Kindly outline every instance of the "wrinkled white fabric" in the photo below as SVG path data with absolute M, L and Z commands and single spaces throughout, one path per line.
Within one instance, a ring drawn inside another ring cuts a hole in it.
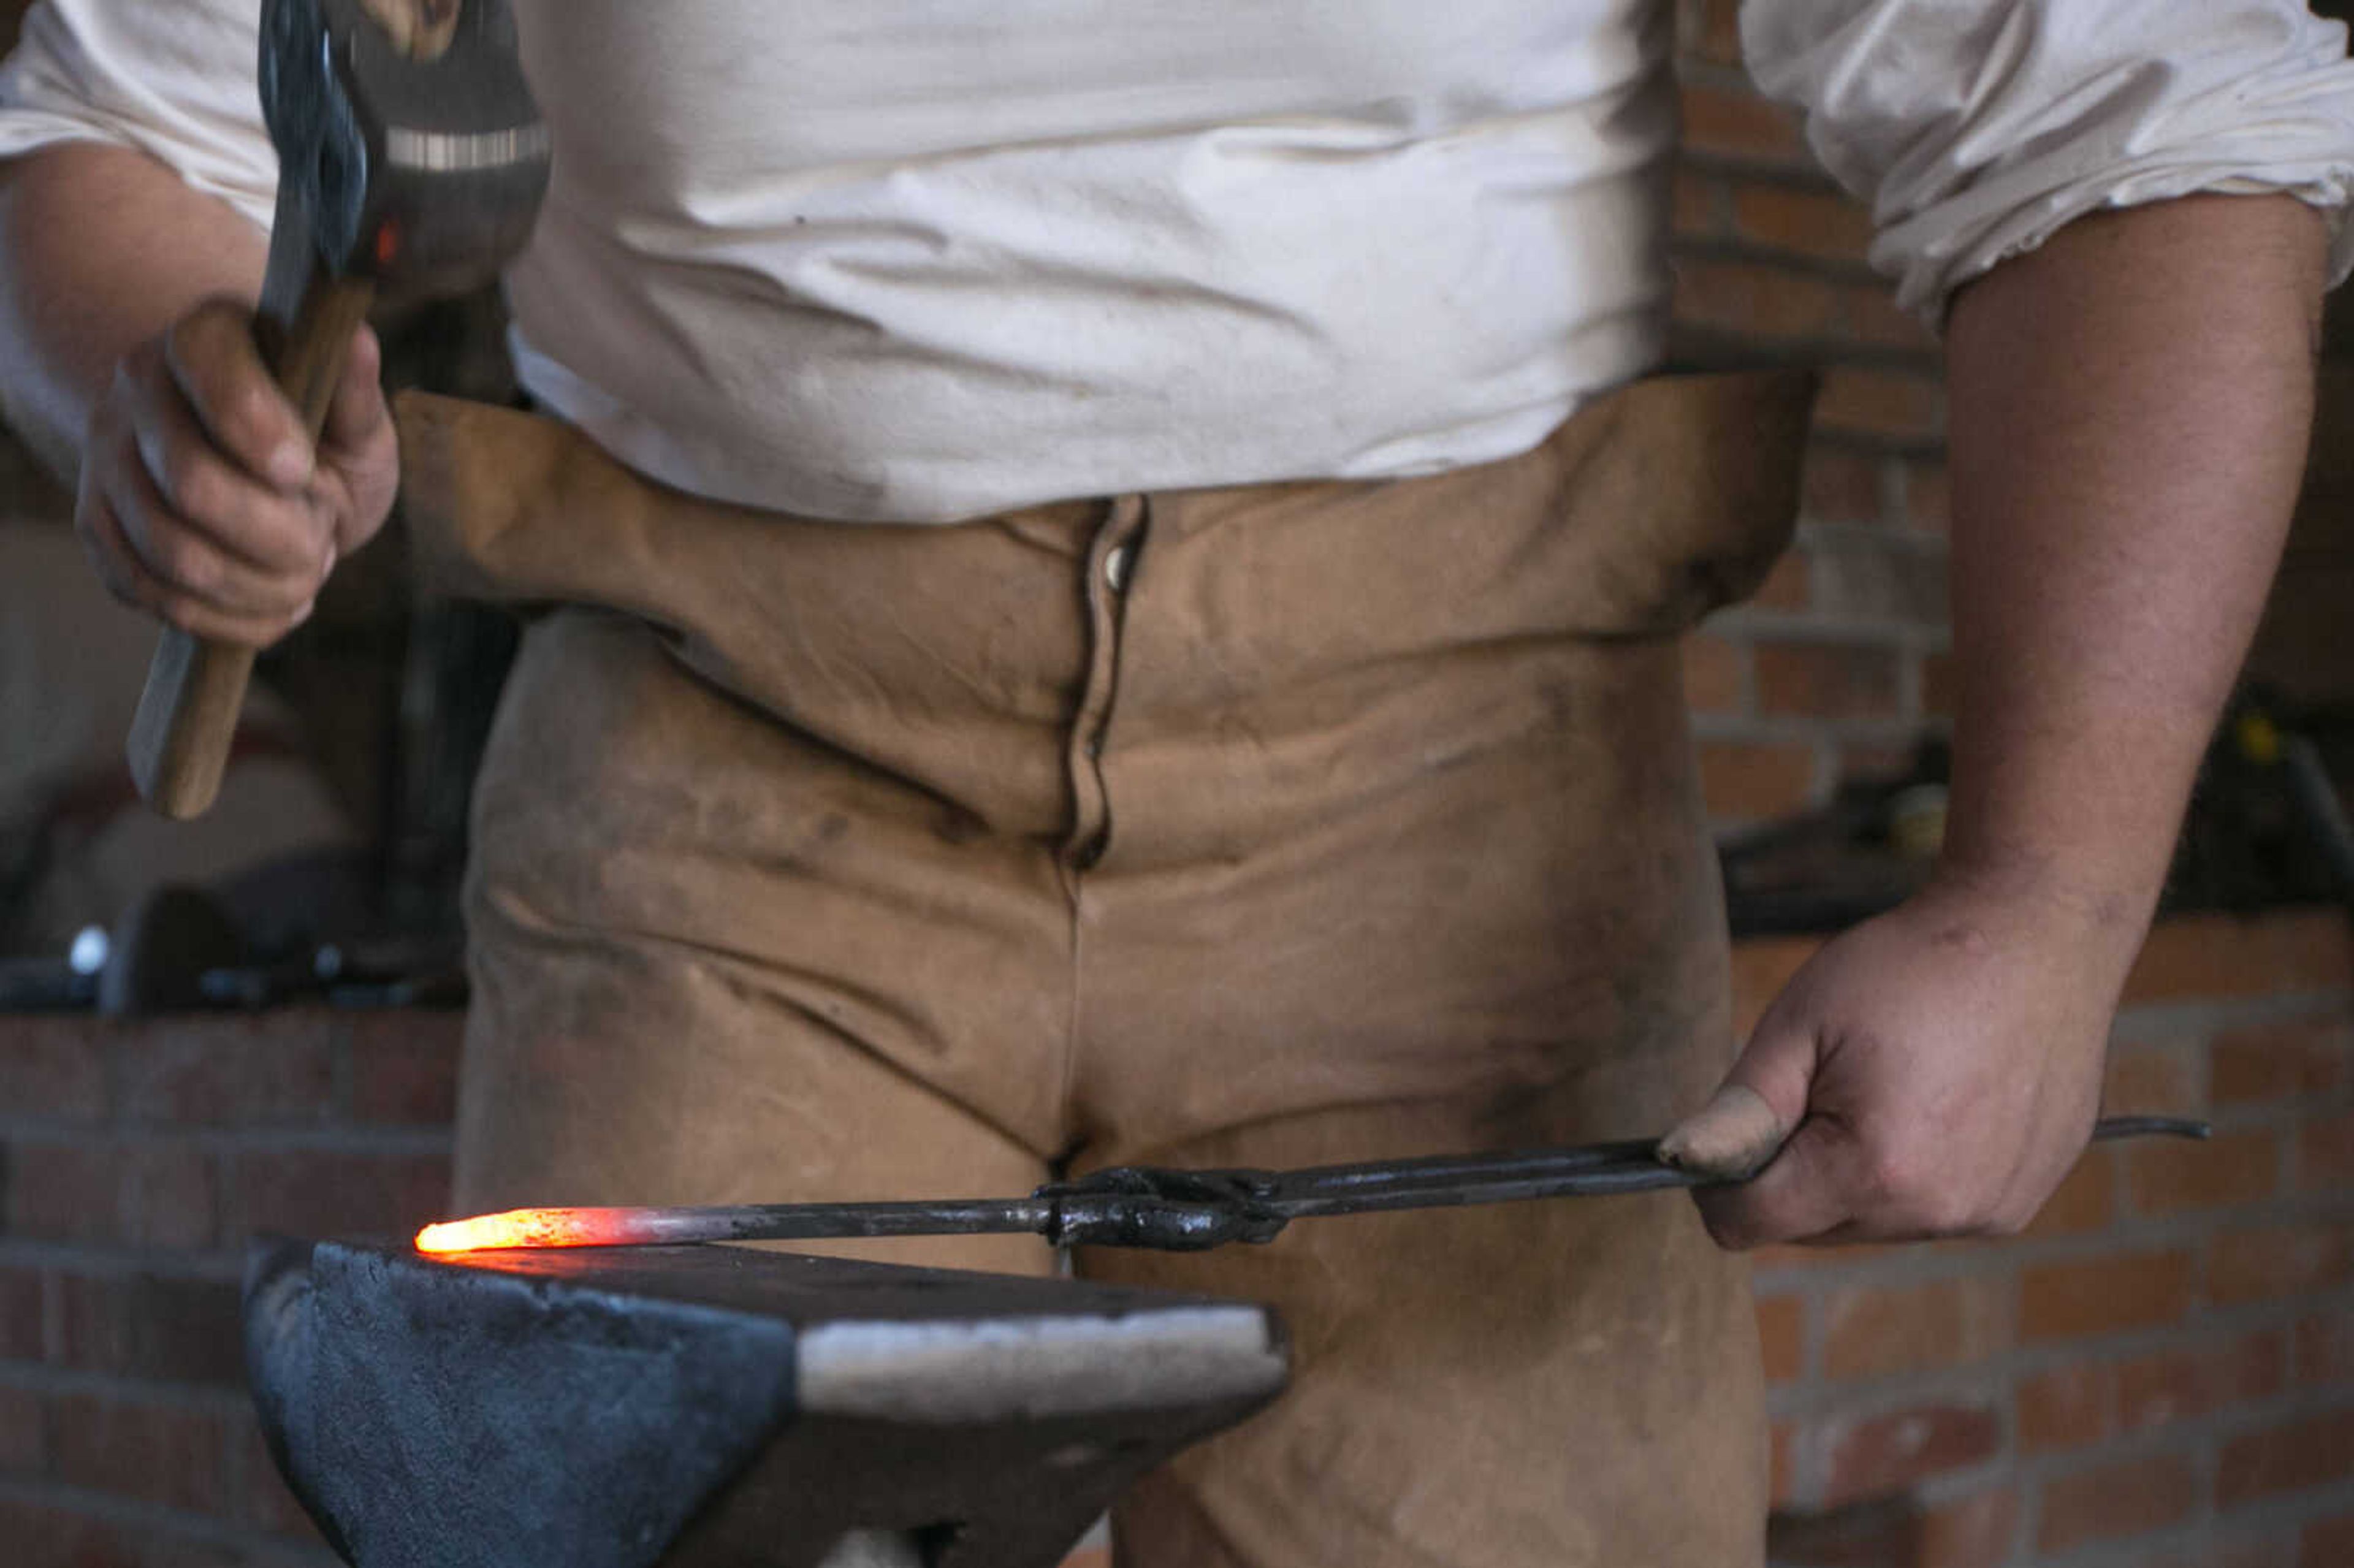
M 1591 394 L 1641 373 L 1660 353 L 1667 308 L 1665 176 L 1674 130 L 1667 0 L 1168 0 L 1111 11 L 1096 0 L 515 0 L 530 70 L 556 133 L 557 177 L 536 240 L 509 278 L 522 374 L 537 397 L 652 477 L 707 495 L 830 517 L 937 522 L 1067 495 L 1300 478 L 1402 476 L 1524 450 Z M 2354 177 L 2354 85 L 2339 30 L 2284 0 L 1748 0 L 1744 29 L 1766 87 L 1803 109 L 1815 146 L 1882 220 L 1874 257 L 1922 307 L 2083 211 L 2197 190 L 2285 189 L 2342 215 Z M 266 223 L 274 172 L 251 89 L 256 0 L 44 0 L 0 79 L 0 155 L 93 136 L 144 148 Z
M 2354 267 L 2354 235 L 2344 217 L 2354 186 L 2354 80 L 2342 25 L 2316 18 L 2300 0 L 1749 0 L 1743 12 L 1744 50 L 1762 90 L 1803 111 L 1809 146 L 1848 190 L 1872 205 L 1877 233 L 1870 260 L 1898 281 L 1899 304 L 1935 315 L 1955 289 L 2007 258 L 2040 245 L 2066 222 L 2088 213 L 2200 192 L 2288 192 L 2331 212 L 2336 221 L 2332 282 Z

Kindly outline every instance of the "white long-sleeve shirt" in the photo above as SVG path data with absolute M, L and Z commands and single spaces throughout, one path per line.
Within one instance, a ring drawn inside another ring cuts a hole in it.
M 705 495 L 840 519 L 943 521 L 1069 495 L 1302 478 L 1402 476 L 1525 450 L 1586 397 L 1641 373 L 1659 355 L 1667 319 L 1666 175 L 1675 132 L 1668 0 L 515 0 L 529 74 L 555 133 L 556 175 L 535 240 L 509 276 L 520 371 L 535 396 L 646 474 Z M 1921 310 L 2084 212 L 2203 190 L 2293 192 L 2338 220 L 2338 276 L 2354 260 L 2343 218 L 2354 191 L 2354 80 L 2342 30 L 2293 0 L 1748 0 L 1743 36 L 1761 85 L 1803 111 L 1813 147 L 1879 220 L 1872 259 Z M 255 0 L 44 0 L 0 78 L 0 157 L 71 138 L 137 145 L 266 224 L 276 170 L 254 99 Z

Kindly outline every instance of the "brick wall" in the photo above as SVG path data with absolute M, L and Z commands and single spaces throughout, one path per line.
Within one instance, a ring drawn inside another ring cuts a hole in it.
M 238 1322 L 243 1239 L 259 1229 L 302 1234 L 403 1234 L 444 1209 L 459 1022 L 455 1014 L 295 1012 L 122 1026 L 86 1018 L 0 1017 L 0 1560 L 16 1568 L 219 1568 L 331 1563 L 267 1460 L 244 1391 Z
M 2092 1153 L 2030 1235 L 2007 1243 L 1768 1254 L 1757 1277 L 1776 1422 L 1777 1562 L 1794 1568 L 2344 1568 L 2354 1536 L 2354 950 L 2334 915 L 2173 921 L 2151 941 L 2117 1031 L 2110 1109 L 2214 1113 L 2215 1144 L 2110 1147 Z M 123 1025 L 80 1018 L 0 1018 L 0 1561 L 17 1568 L 291 1568 L 325 1563 L 264 1457 L 239 1383 L 236 1301 L 241 1243 L 257 1227 L 306 1234 L 401 1234 L 442 1206 L 459 1021 L 452 1014 L 289 1012 Z M 1743 947 L 1739 991 L 1754 1012 L 1811 948 L 1799 941 Z
M 1814 164 L 1790 116 L 1756 98 L 1740 67 L 1734 0 L 1679 0 L 1687 145 L 1674 196 L 1679 357 L 1702 364 L 1766 356 L 1819 363 L 1828 373 L 1811 441 L 1797 546 L 1751 602 L 1718 615 L 1691 644 L 1687 672 L 1711 811 L 1728 827 L 1822 802 L 1842 777 L 1899 768 L 1914 739 L 1945 715 L 1946 630 L 1943 391 L 1937 346 L 1929 333 L 1891 305 L 1889 285 L 1863 263 L 1869 220 Z

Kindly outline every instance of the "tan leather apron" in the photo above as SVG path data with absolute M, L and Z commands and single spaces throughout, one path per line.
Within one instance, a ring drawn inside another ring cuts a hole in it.
M 1787 537 L 1811 380 L 1797 373 L 1649 379 L 1598 400 L 1522 458 L 1407 482 L 1304 483 L 1074 501 L 950 527 L 846 526 L 705 503 L 647 484 L 553 422 L 423 398 L 402 409 L 408 514 L 432 575 L 457 592 L 556 607 L 530 629 L 478 789 L 470 906 L 475 980 L 460 1132 L 461 1204 L 668 1202 L 1021 1192 L 1055 1171 L 1134 1161 L 1275 1166 L 1652 1134 L 1702 1099 L 1731 1056 L 1723 914 L 1680 702 L 1678 633 L 1757 582 Z M 1190 1256 L 1084 1252 L 1083 1274 L 1273 1301 L 1297 1338 L 1297 1386 L 1270 1412 L 1142 1485 L 1114 1528 L 1124 1563 L 1266 1568 L 1736 1568 L 1759 1562 L 1766 1493 L 1756 1348 L 1742 1266 L 1712 1250 L 1684 1197 L 1666 1195 L 1301 1223 L 1272 1245 Z M 882 1255 L 1006 1269 L 1053 1266 L 1037 1243 L 990 1239 L 880 1249 Z

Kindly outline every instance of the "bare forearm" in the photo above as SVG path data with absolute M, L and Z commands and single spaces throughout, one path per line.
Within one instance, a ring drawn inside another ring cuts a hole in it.
M 1960 687 L 1949 870 L 1966 877 L 2057 895 L 2115 931 L 2127 957 L 2156 899 L 2197 765 L 2258 619 L 2294 503 L 2308 431 L 2325 235 L 2317 216 L 2289 197 L 2189 198 L 2083 221 L 1978 282 L 1958 300 L 1949 324 L 1955 640 Z
M 1911 901 L 1827 944 L 1771 1004 L 1715 1098 L 1662 1141 L 1663 1156 L 1714 1174 L 1762 1173 L 1701 1197 L 1711 1232 L 1728 1246 L 2018 1232 L 2080 1155 L 2097 1110 L 2115 998 L 2158 894 L 2191 778 L 2260 611 L 2295 498 L 2311 411 L 2311 357 L 2323 266 L 2322 224 L 2294 200 L 2251 196 L 2184 200 L 2078 222 L 2040 250 L 2000 266 L 1964 293 L 1950 319 L 1956 647 L 1961 679 L 1951 832 L 1941 876 Z
M 200 301 L 222 295 L 250 302 L 260 291 L 267 238 L 226 204 L 187 186 L 171 171 L 138 152 L 106 145 L 69 144 L 39 152 L 0 166 L 0 397 L 13 427 L 70 482 L 90 412 L 127 350 L 155 336 Z

